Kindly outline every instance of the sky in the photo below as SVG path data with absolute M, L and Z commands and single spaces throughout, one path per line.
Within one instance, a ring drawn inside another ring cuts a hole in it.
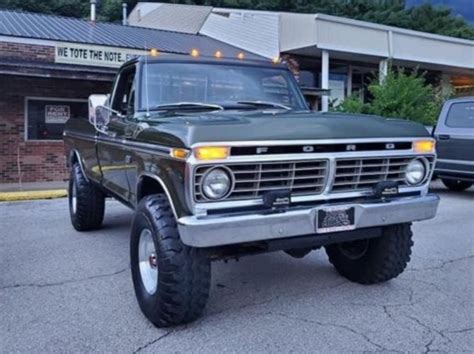
M 469 22 L 474 25 L 474 0 L 407 0 L 407 5 L 410 6 L 419 5 L 423 3 L 430 3 L 434 5 L 440 5 L 448 7 L 452 9 L 454 14 L 461 15 Z

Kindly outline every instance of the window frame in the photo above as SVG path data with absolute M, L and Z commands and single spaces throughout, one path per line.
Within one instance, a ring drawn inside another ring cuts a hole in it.
M 133 82 L 131 88 L 130 92 L 132 92 L 133 86 L 135 86 L 134 109 L 134 113 L 138 112 L 137 111 L 137 87 L 136 83 L 138 72 L 137 64 L 133 63 L 131 64 L 126 66 L 121 69 L 118 73 L 113 83 L 113 87 L 108 103 L 109 108 L 114 109 L 113 107 L 115 102 L 118 87 L 123 75 L 127 73 L 132 70 L 134 70 L 134 84 Z
M 474 101 L 470 100 L 460 100 L 462 101 L 454 102 L 453 102 L 450 104 L 446 114 L 445 123 L 444 121 L 445 126 L 449 128 L 450 129 L 474 129 L 474 125 L 473 127 L 457 126 L 450 125 L 449 122 L 450 114 L 453 108 L 453 106 L 461 104 L 470 104 L 474 105 Z
M 62 98 L 56 97 L 31 96 L 25 96 L 24 99 L 24 142 L 26 143 L 30 142 L 39 143 L 63 143 L 63 139 L 37 139 L 29 138 L 28 133 L 28 124 L 29 120 L 28 115 L 28 102 L 31 100 L 42 101 L 71 102 L 75 102 L 88 103 L 87 99 Z
M 295 100 L 299 102 L 303 110 L 308 110 L 310 109 L 295 77 L 293 73 L 286 67 L 274 66 L 276 67 L 263 66 L 256 63 L 254 64 L 245 64 L 222 62 L 210 62 L 204 61 L 200 62 L 192 61 L 188 61 L 178 62 L 170 60 L 164 60 L 160 62 L 155 61 L 149 62 L 141 62 L 137 69 L 136 75 L 139 75 L 139 83 L 136 88 L 135 107 L 135 113 L 147 112 L 146 107 L 142 106 L 143 83 L 146 74 L 145 69 L 146 65 L 151 65 L 174 64 L 178 65 L 183 64 L 194 64 L 214 66 L 245 67 L 268 69 L 279 70 L 287 73 L 287 77 L 285 78 L 288 84 L 289 91 L 295 91 L 288 94 L 293 95 Z

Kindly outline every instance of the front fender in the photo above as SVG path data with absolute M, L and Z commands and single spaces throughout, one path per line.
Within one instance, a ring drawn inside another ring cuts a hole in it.
M 168 198 L 172 207 L 174 213 L 177 218 L 190 215 L 190 212 L 186 202 L 185 193 L 185 161 L 183 161 L 167 158 L 158 157 L 153 158 L 153 162 L 147 164 L 145 163 L 141 164 L 141 170 L 138 174 L 138 180 L 136 185 L 135 200 L 135 204 L 138 204 L 142 194 L 143 181 L 147 178 L 151 179 L 157 182 Z

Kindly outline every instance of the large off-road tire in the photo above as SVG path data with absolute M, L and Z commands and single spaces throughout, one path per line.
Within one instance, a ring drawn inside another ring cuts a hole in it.
M 373 284 L 387 281 L 396 277 L 401 274 L 410 260 L 411 248 L 413 245 L 411 228 L 411 224 L 401 224 L 385 227 L 382 236 L 375 238 L 353 241 L 330 245 L 325 247 L 329 260 L 340 274 L 350 280 L 362 284 Z
M 163 327 L 187 323 L 199 318 L 205 307 L 209 295 L 211 274 L 210 260 L 203 250 L 187 246 L 181 242 L 176 221 L 166 195 L 158 194 L 144 197 L 139 204 L 132 222 L 131 239 L 131 271 L 136 296 L 140 307 L 145 316 L 158 327 Z
M 98 229 L 102 226 L 104 216 L 105 204 L 105 195 L 99 188 L 86 180 L 78 163 L 74 163 L 71 168 L 68 191 L 69 206 L 71 221 L 74 228 L 78 231 L 86 231 Z
M 448 179 L 441 179 L 443 184 L 449 189 L 452 191 L 460 192 L 465 190 L 471 187 L 474 184 L 471 182 L 458 180 Z

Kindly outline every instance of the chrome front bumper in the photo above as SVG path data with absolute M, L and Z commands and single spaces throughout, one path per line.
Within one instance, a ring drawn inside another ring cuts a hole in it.
M 439 202 L 439 197 L 431 194 L 423 197 L 405 197 L 384 202 L 362 203 L 333 203 L 305 209 L 289 210 L 284 212 L 267 214 L 255 212 L 251 214 L 232 216 L 228 215 L 222 216 L 187 216 L 178 219 L 178 226 L 181 238 L 184 244 L 195 247 L 211 247 L 299 236 L 316 234 L 316 217 L 318 209 L 331 206 L 350 207 L 355 207 L 355 225 L 356 229 L 418 221 L 433 218 L 436 214 Z

